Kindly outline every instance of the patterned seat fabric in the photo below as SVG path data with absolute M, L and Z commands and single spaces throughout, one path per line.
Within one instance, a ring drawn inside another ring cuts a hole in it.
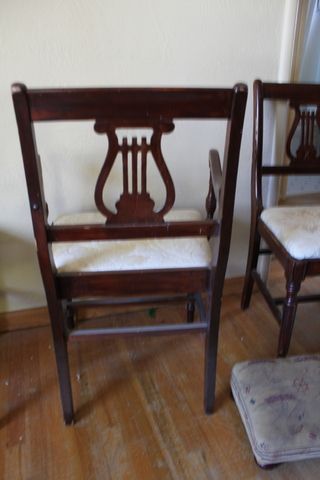
M 290 207 L 274 207 L 263 210 L 261 217 L 262 220 L 285 248 L 292 257 L 298 259 L 305 259 L 320 258 L 320 206 L 292 206 Z
M 235 365 L 232 372 L 231 383 L 232 392 L 243 422 L 255 457 L 259 465 L 263 466 L 290 461 L 320 457 L 320 354 L 311 356 L 299 356 L 288 358 L 280 358 L 272 360 L 252 361 L 243 362 Z
M 165 269 L 176 268 L 209 267 L 211 259 L 211 250 L 208 240 L 204 237 L 187 237 L 183 238 L 160 238 L 104 241 L 69 242 L 54 243 L 52 247 L 54 262 L 59 273 L 66 272 L 83 272 L 150 269 Z M 56 225 L 69 225 L 95 223 L 105 223 L 105 218 L 99 213 L 80 213 L 82 214 L 64 215 L 55 222 Z M 201 220 L 201 214 L 195 210 L 176 210 L 170 211 L 165 217 L 166 221 L 174 221 Z

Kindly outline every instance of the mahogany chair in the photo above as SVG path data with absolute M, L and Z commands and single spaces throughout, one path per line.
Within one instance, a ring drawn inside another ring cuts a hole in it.
M 254 281 L 259 288 L 280 326 L 280 332 L 278 344 L 278 356 L 284 356 L 288 353 L 298 302 L 320 300 L 320 295 L 298 295 L 301 283 L 307 276 L 320 274 L 320 205 L 306 206 L 276 206 L 264 209 L 262 178 L 266 176 L 314 175 L 320 175 L 320 84 L 286 84 L 264 83 L 257 79 L 254 83 L 254 112 L 251 196 L 251 226 L 249 250 L 241 305 L 244 310 L 249 306 Z M 281 165 L 266 165 L 263 153 L 264 133 L 264 116 L 265 104 L 280 102 L 287 104 L 294 117 L 286 142 L 286 150 L 287 164 Z M 258 256 L 274 254 L 283 267 L 286 283 L 286 294 L 284 298 L 274 298 L 257 270 Z M 268 248 L 261 248 L 261 238 L 266 242 Z
M 205 371 L 205 411 L 211 414 L 214 406 L 217 347 L 221 299 L 229 251 L 240 146 L 247 94 L 247 86 L 239 84 L 232 89 L 143 88 L 95 89 L 27 89 L 23 84 L 13 84 L 12 93 L 19 133 L 39 262 L 50 315 L 65 424 L 73 422 L 74 416 L 67 347 L 68 342 L 97 335 L 112 336 L 118 335 L 171 334 L 193 332 L 204 332 L 206 337 Z M 64 121 L 95 120 L 94 131 L 108 137 L 108 153 L 97 180 L 94 196 L 97 212 L 63 216 L 56 223 L 48 224 L 48 213 L 33 125 L 37 122 Z M 210 151 L 209 192 L 206 201 L 206 219 L 196 212 L 182 212 L 171 210 L 175 200 L 175 187 L 161 151 L 161 136 L 174 130 L 174 119 L 203 119 L 222 120 L 227 124 L 222 173 L 218 151 Z M 78 306 L 134 302 L 149 303 L 181 297 L 187 302 L 188 322 L 179 324 L 85 328 L 74 318 Z M 122 192 L 114 210 L 105 204 L 103 189 L 115 161 L 121 161 L 123 177 Z M 148 164 L 153 159 L 166 189 L 164 206 L 156 210 L 147 186 Z M 152 130 L 151 140 L 133 138 L 132 142 L 120 141 L 117 135 L 118 128 L 132 129 L 147 128 Z M 198 307 L 200 320 L 193 321 L 194 304 Z M 137 250 L 139 260 L 133 260 L 129 254 Z M 208 240 L 215 236 L 213 250 Z

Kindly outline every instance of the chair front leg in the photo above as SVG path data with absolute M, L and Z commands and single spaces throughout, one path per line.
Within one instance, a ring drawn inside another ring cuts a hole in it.
M 287 280 L 286 287 L 286 298 L 283 307 L 282 319 L 281 321 L 279 338 L 278 347 L 278 353 L 277 351 L 279 357 L 285 357 L 287 354 L 289 349 L 294 323 L 296 314 L 297 306 L 297 295 L 300 289 L 301 283 L 302 278 L 296 275 L 297 278 L 292 278 Z

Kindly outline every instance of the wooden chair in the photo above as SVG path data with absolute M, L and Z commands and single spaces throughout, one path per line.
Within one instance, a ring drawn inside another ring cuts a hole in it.
M 239 154 L 247 94 L 247 86 L 240 84 L 231 89 L 193 89 L 181 88 L 129 89 L 27 89 L 23 84 L 13 84 L 12 92 L 21 145 L 38 257 L 51 320 L 64 419 L 67 424 L 73 422 L 74 416 L 68 361 L 67 342 L 97 335 L 167 334 L 193 332 L 204 332 L 206 336 L 205 379 L 205 410 L 209 413 L 213 411 L 214 402 L 217 347 L 221 297 L 229 251 Z M 97 180 L 94 197 L 98 212 L 64 217 L 54 224 L 48 224 L 48 212 L 41 175 L 40 158 L 37 152 L 33 122 L 95 120 L 94 130 L 108 137 L 108 153 Z M 211 151 L 209 161 L 211 173 L 206 204 L 207 218 L 203 219 L 196 213 L 186 218 L 171 209 L 175 200 L 174 184 L 161 152 L 161 135 L 174 131 L 174 119 L 224 119 L 227 123 L 223 168 L 221 173 L 218 151 Z M 73 319 L 77 306 L 129 302 L 151 302 L 183 296 L 187 303 L 188 322 L 180 324 L 108 328 L 84 328 Z M 118 156 L 122 159 L 123 184 L 122 193 L 114 211 L 106 205 L 103 195 L 104 185 Z M 166 189 L 165 205 L 156 211 L 147 189 L 147 164 L 152 156 Z M 144 252 L 149 249 L 160 250 L 172 255 L 167 258 L 148 258 L 126 266 L 126 250 L 137 248 Z M 131 144 L 125 137 L 120 144 L 116 130 L 121 127 L 127 129 L 152 128 L 151 140 L 133 138 Z M 193 322 L 194 303 L 199 309 L 201 321 Z M 71 257 L 78 245 L 80 249 L 80 265 Z M 91 257 L 97 247 L 102 264 Z M 117 254 L 118 239 L 124 242 L 121 254 Z M 213 251 L 209 245 L 210 237 L 216 237 Z M 81 249 L 84 243 L 89 252 L 89 260 Z M 186 253 L 182 264 L 176 252 Z M 207 300 L 203 304 L 201 296 L 206 294 Z M 132 178 L 129 178 L 130 158 Z M 213 220 L 217 202 L 219 205 Z
M 254 83 L 254 112 L 251 199 L 252 204 L 250 242 L 241 306 L 244 310 L 249 306 L 254 280 L 280 325 L 280 332 L 278 344 L 278 356 L 285 356 L 288 351 L 298 303 L 313 300 L 320 300 L 320 295 L 306 296 L 298 296 L 301 283 L 307 275 L 316 275 L 320 273 L 320 206 L 277 206 L 264 209 L 262 195 L 262 178 L 267 175 L 320 175 L 319 131 L 320 127 L 320 85 L 304 84 L 287 84 L 265 83 L 257 79 Z M 286 141 L 286 154 L 288 161 L 285 165 L 266 165 L 263 158 L 264 126 L 264 113 L 265 103 L 286 102 L 295 116 Z M 257 271 L 258 256 L 274 254 L 283 267 L 286 281 L 286 298 L 273 298 L 266 284 Z M 268 248 L 260 248 L 261 238 L 265 241 Z M 283 307 L 281 312 L 279 305 Z

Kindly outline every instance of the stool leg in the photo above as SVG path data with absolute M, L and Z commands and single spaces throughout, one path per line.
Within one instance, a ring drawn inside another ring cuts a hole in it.
M 270 464 L 264 465 L 260 465 L 257 460 L 255 456 L 254 457 L 255 463 L 256 463 L 258 467 L 264 470 L 272 470 L 276 468 L 282 464 L 280 463 Z

